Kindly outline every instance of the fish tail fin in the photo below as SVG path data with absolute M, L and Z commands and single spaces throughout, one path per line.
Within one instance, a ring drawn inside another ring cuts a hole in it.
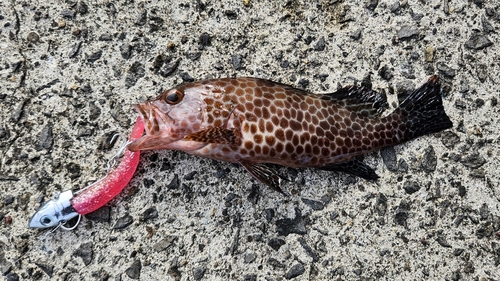
M 424 135 L 441 131 L 452 127 L 452 122 L 446 114 L 442 102 L 442 90 L 441 85 L 437 76 L 433 75 L 419 88 L 413 91 L 400 105 L 394 112 L 395 117 L 401 121 L 399 127 L 399 140 L 402 142 Z

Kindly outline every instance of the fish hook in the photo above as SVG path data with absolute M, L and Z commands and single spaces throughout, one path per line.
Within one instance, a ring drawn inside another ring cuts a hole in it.
M 108 161 L 106 166 L 107 168 L 107 173 L 109 173 L 112 168 L 116 165 L 116 160 L 122 156 L 123 156 L 124 153 L 126 149 L 131 142 L 128 142 L 125 136 L 121 134 L 117 133 L 118 134 L 113 135 L 112 140 L 111 138 L 110 143 L 112 143 L 118 138 L 120 138 L 122 140 L 123 144 L 115 155 Z
M 64 226 L 68 223 L 68 221 L 64 222 L 61 222 L 56 228 L 60 227 L 62 229 L 68 231 L 74 230 L 79 224 L 81 220 L 82 215 L 80 214 L 79 213 L 77 221 L 74 226 L 70 227 L 68 227 Z

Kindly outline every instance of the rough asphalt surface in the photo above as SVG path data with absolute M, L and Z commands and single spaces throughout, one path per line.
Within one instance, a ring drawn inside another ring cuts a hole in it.
M 397 279 L 408 280 L 500 280 L 500 196 L 499 177 L 500 155 L 499 122 L 500 108 L 500 1 L 472 0 L 386 1 L 368 0 L 340 1 L 212 1 L 20 1 L 0 1 L 0 274 L 6 280 L 354 280 Z M 445 88 L 444 106 L 454 125 L 452 129 L 370 154 L 364 159 L 381 177 L 376 183 L 326 171 L 281 169 L 281 173 L 290 180 L 284 187 L 291 195 L 286 197 L 257 183 L 240 167 L 178 152 L 162 151 L 144 153 L 136 176 L 120 197 L 83 220 L 76 230 L 50 232 L 27 229 L 27 222 L 40 205 L 59 191 L 80 189 L 105 175 L 105 163 L 118 149 L 119 144 L 110 147 L 106 142 L 115 131 L 128 135 L 136 116 L 131 106 L 182 82 L 214 77 L 252 76 L 278 81 L 315 92 L 328 93 L 343 85 L 363 83 L 386 93 L 391 107 L 397 106 L 398 96 L 423 83 L 432 74 L 439 75 Z

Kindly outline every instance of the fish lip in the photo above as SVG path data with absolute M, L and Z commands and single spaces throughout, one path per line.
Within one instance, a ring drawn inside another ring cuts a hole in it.
M 145 130 L 145 135 L 137 139 L 128 145 L 128 149 L 133 152 L 141 150 L 146 150 L 150 149 L 149 145 L 152 141 L 161 137 L 162 136 L 171 134 L 172 129 L 171 124 L 173 124 L 172 118 L 162 111 L 156 107 L 153 103 L 148 101 L 148 102 L 137 104 L 133 106 L 136 112 L 139 114 L 143 121 Z

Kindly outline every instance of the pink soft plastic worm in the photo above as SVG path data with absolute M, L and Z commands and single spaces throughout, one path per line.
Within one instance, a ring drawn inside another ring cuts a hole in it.
M 132 152 L 126 149 L 121 161 L 119 165 L 109 173 L 102 179 L 89 186 L 73 197 L 70 202 L 72 206 L 79 214 L 84 215 L 94 211 L 103 206 L 117 196 L 127 185 L 133 176 L 139 163 L 140 155 L 140 151 Z M 130 136 L 129 141 L 134 141 L 142 136 L 144 129 L 144 124 L 141 118 L 138 117 Z

